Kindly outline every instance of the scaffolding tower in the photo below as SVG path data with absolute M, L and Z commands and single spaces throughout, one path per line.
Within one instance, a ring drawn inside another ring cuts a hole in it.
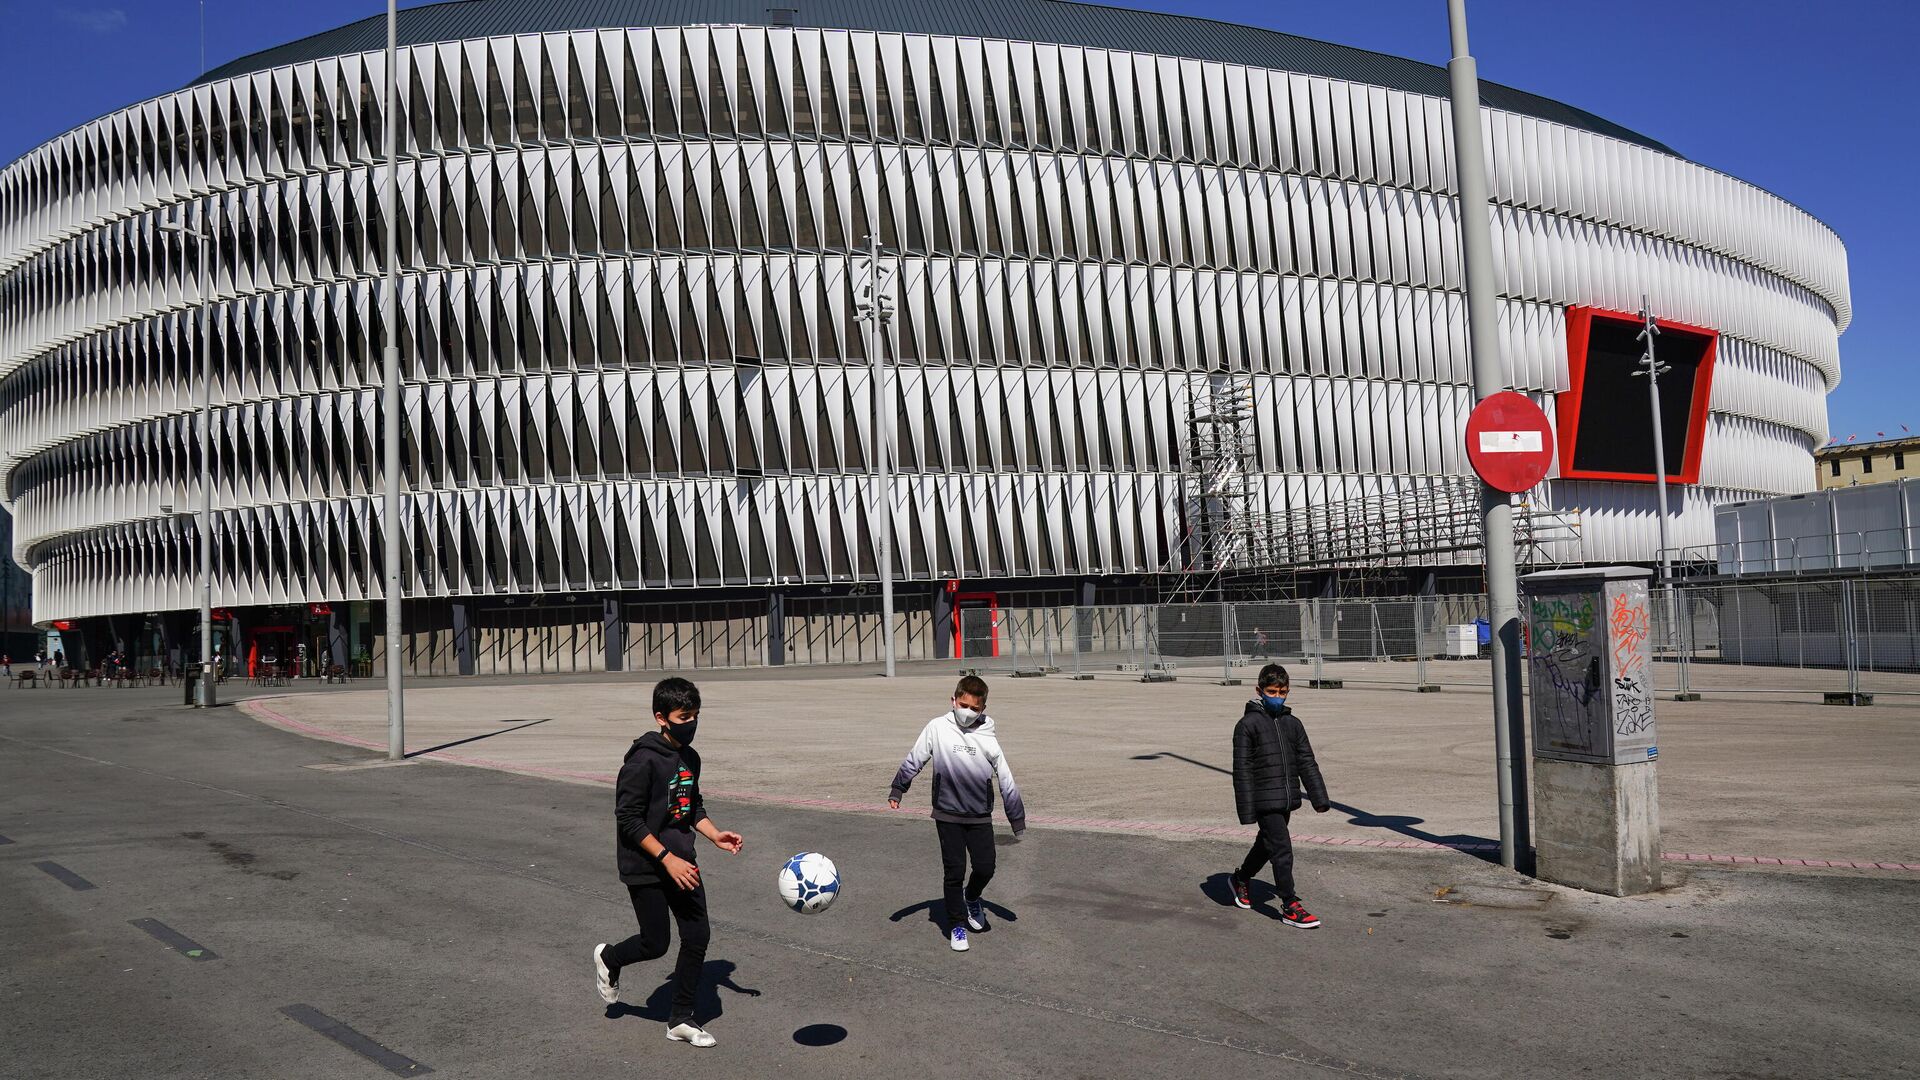
M 1196 385 L 1190 398 L 1183 481 L 1184 532 L 1177 571 L 1163 577 L 1162 602 L 1185 603 L 1229 599 L 1277 599 L 1301 595 L 1302 578 L 1335 572 L 1345 584 L 1367 593 L 1371 580 L 1404 569 L 1476 565 L 1482 560 L 1480 482 L 1471 476 L 1412 476 L 1392 490 L 1362 497 L 1312 503 L 1269 514 L 1261 497 L 1251 381 L 1215 375 Z M 1581 521 L 1577 510 L 1554 510 L 1537 490 L 1515 501 L 1513 517 L 1518 561 L 1524 570 L 1548 569 L 1582 562 Z
M 1259 497 L 1252 380 L 1242 377 L 1213 375 L 1196 382 L 1189 397 L 1182 498 L 1185 531 L 1180 548 L 1183 560 L 1181 572 L 1173 576 L 1162 598 L 1167 602 L 1193 602 L 1218 598 L 1225 579 L 1276 569 L 1271 543 L 1274 531 Z

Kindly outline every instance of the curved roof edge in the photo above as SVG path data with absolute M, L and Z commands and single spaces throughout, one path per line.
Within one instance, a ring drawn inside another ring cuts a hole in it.
M 723 25 L 772 26 L 999 38 L 1177 56 L 1320 76 L 1445 98 L 1450 90 L 1446 69 L 1426 63 L 1250 26 L 1195 17 L 1064 0 L 444 0 L 399 11 L 398 43 L 412 45 L 464 39 L 620 27 Z M 204 73 L 193 85 L 309 60 L 385 49 L 385 15 L 378 15 L 236 59 Z M 1485 106 L 1611 137 L 1678 158 L 1683 156 L 1656 140 L 1562 102 L 1483 80 L 1480 95 Z

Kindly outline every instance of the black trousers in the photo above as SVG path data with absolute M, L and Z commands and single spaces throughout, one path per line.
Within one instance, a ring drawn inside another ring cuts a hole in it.
M 986 822 L 967 824 L 936 820 L 943 867 L 944 904 L 949 927 L 964 925 L 966 914 L 965 901 L 978 901 L 997 868 L 992 825 Z M 967 876 L 967 864 L 970 857 L 972 865 L 971 875 Z
M 1258 833 L 1236 876 L 1244 880 L 1250 880 L 1257 874 L 1263 863 L 1270 863 L 1274 872 L 1275 886 L 1283 905 L 1297 900 L 1293 871 L 1293 853 L 1289 830 L 1289 813 L 1285 811 L 1271 811 L 1257 815 Z
M 710 940 L 710 930 L 704 884 L 688 892 L 667 881 L 654 884 L 627 884 L 640 932 L 604 950 L 601 957 L 617 980 L 622 967 L 663 957 L 669 946 L 669 915 L 679 934 L 680 946 L 673 974 L 674 986 L 669 1025 L 693 1021 L 698 986 Z

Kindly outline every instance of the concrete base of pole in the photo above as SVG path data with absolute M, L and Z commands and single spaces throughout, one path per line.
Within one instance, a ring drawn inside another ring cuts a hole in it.
M 1874 702 L 1874 695 L 1865 693 L 1845 692 L 1828 692 L 1823 695 L 1823 704 L 1827 705 L 1850 706 L 1871 706 Z
M 1442 687 L 1435 684 L 1422 684 L 1415 687 L 1417 693 L 1434 693 L 1441 692 Z
M 1344 681 L 1337 679 L 1309 679 L 1308 686 L 1313 689 L 1335 690 L 1344 688 Z
M 1696 702 L 1702 700 L 1701 694 L 1694 692 L 1681 692 L 1673 695 L 1672 700 L 1679 702 Z
M 1177 681 L 1175 676 L 1171 674 L 1163 672 L 1147 672 L 1140 677 L 1139 681 L 1145 683 L 1153 683 L 1172 682 Z
M 1091 673 L 1080 673 L 1069 676 L 1071 681 L 1092 681 L 1094 677 Z
M 1622 765 L 1606 765 L 1534 758 L 1534 836 L 1539 879 L 1618 897 L 1655 891 L 1661 887 L 1661 861 L 1656 762 L 1644 762 Z

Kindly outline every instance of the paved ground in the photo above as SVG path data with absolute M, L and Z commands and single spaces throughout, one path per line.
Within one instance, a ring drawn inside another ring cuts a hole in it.
M 1711 698 L 1660 706 L 1660 782 L 1666 852 L 1920 865 L 1920 707 L 1858 708 Z M 990 707 L 1033 814 L 1083 826 L 1090 820 L 1237 830 L 1228 780 L 1231 729 L 1250 690 L 1194 679 L 1156 685 L 1116 679 L 1082 683 L 1056 677 L 993 679 Z M 1452 686 L 1438 695 L 1359 688 L 1331 692 L 1296 688 L 1293 705 L 1306 718 L 1337 812 L 1295 818 L 1296 834 L 1348 841 L 1484 843 L 1497 836 L 1489 694 Z M 714 790 L 878 808 L 894 769 L 925 719 L 944 707 L 954 680 L 951 664 L 908 666 L 894 683 L 846 670 L 701 674 L 707 706 L 701 746 L 726 767 L 709 780 Z M 442 756 L 583 781 L 606 782 L 647 718 L 650 675 L 514 684 L 499 680 L 420 683 L 408 692 L 408 750 L 446 747 Z M 260 715 L 307 733 L 385 747 L 387 722 L 384 690 L 317 688 L 265 701 Z
M 609 1010 L 593 995 L 586 959 L 592 943 L 628 932 L 631 917 L 612 871 L 606 790 L 435 762 L 326 772 L 305 766 L 370 761 L 365 751 L 303 739 L 224 709 L 192 714 L 159 689 L 0 698 L 0 997 L 9 1076 L 373 1077 L 390 1074 L 283 1012 L 346 1028 L 442 1075 L 470 1077 L 673 1075 L 1155 1077 L 1186 1075 L 1876 1077 L 1920 1075 L 1918 884 L 1913 878 L 1672 866 L 1673 888 L 1653 897 L 1618 901 L 1533 887 L 1470 855 L 1312 848 L 1302 856 L 1302 887 L 1328 926 L 1304 933 L 1223 904 L 1221 873 L 1240 852 L 1232 841 L 1045 829 L 1003 851 L 996 927 L 966 956 L 947 953 L 926 913 L 938 877 L 930 827 L 920 815 L 862 815 L 710 800 L 717 819 L 749 837 L 743 856 L 705 858 L 718 923 L 702 1015 L 723 1042 L 705 1053 L 664 1042 L 658 970 L 629 973 L 627 1003 Z M 772 902 L 773 873 L 786 854 L 809 847 L 835 854 L 847 878 L 845 897 L 824 916 L 795 917 Z M 714 779 L 731 777 L 739 751 L 716 722 L 701 731 Z M 192 941 L 168 946 L 134 923 L 144 919 Z M 1116 727 L 1164 723 L 1138 714 L 1097 718 Z M 833 688 L 794 679 L 794 702 Z

